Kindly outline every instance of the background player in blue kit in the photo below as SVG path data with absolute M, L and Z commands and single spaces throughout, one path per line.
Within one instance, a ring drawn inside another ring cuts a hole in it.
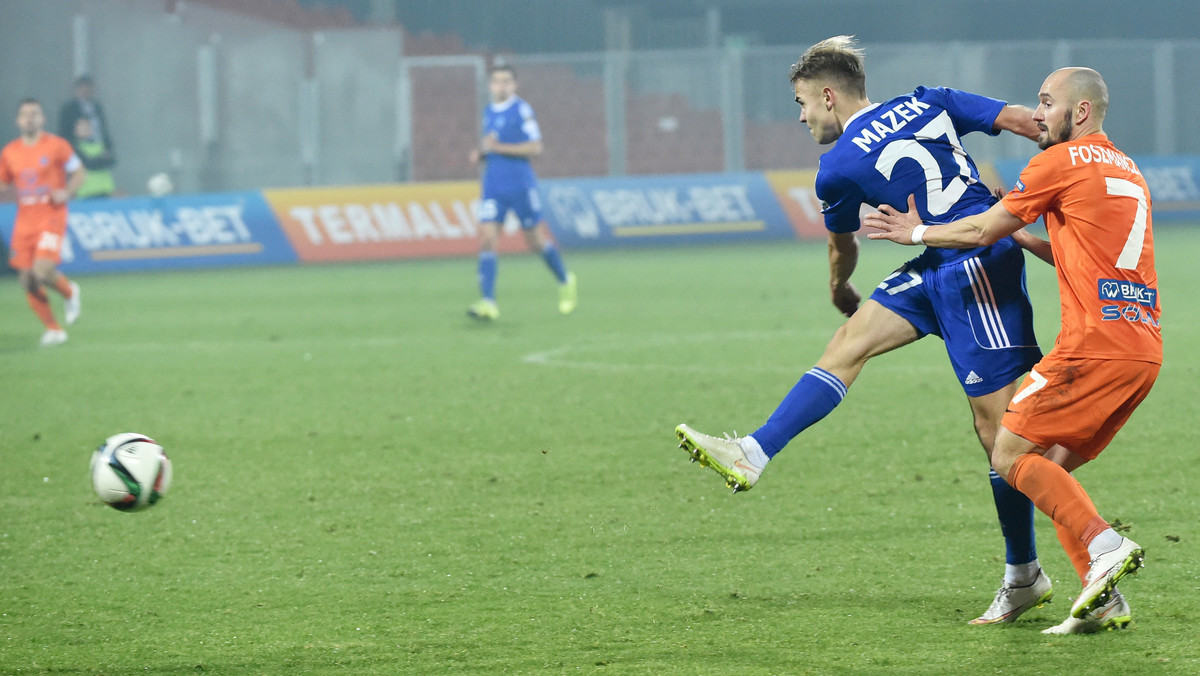
M 997 200 L 979 180 L 978 170 L 958 139 L 975 130 L 993 135 L 1005 130 L 1036 140 L 1039 131 L 1029 108 L 950 89 L 924 88 L 880 104 L 871 104 L 866 95 L 862 53 L 849 36 L 838 36 L 812 46 L 792 68 L 791 78 L 801 117 L 819 144 L 835 144 L 821 159 L 815 185 L 829 233 L 832 302 L 850 319 L 837 330 L 818 363 L 802 377 L 763 426 L 745 438 L 716 438 L 680 424 L 676 431 L 682 445 L 700 464 L 713 467 L 737 491 L 753 488 L 767 462 L 798 434 L 833 411 L 868 360 L 931 334 L 943 338 L 952 366 L 968 397 L 978 437 L 989 454 L 1002 416 L 1024 373 L 1040 359 L 1024 277 L 1024 257 L 1019 243 L 1008 237 L 988 247 L 966 250 L 929 248 L 882 281 L 865 304 L 849 280 L 857 261 L 861 207 L 885 204 L 904 210 L 910 194 L 916 194 L 918 209 L 925 222 L 946 222 L 987 210 Z M 989 476 L 1007 547 L 1005 580 L 990 608 L 972 624 L 1008 622 L 1051 597 L 1051 583 L 1038 564 L 1034 539 L 1032 503 L 993 472 Z M 1044 241 L 1022 232 L 1022 244 L 1041 255 L 1048 255 Z
M 516 95 L 517 83 L 515 70 L 509 65 L 496 65 L 489 72 L 489 93 L 491 102 L 484 110 L 481 146 L 471 151 L 471 161 L 484 163 L 480 212 L 480 248 L 478 271 L 481 299 L 468 309 L 468 315 L 481 320 L 497 319 L 500 313 L 494 296 L 497 271 L 497 243 L 499 234 L 509 210 L 516 214 L 530 249 L 539 252 L 559 283 L 559 310 L 564 314 L 572 313 L 577 303 L 576 277 L 568 271 L 543 219 L 535 174 L 529 159 L 542 153 L 543 147 L 540 130 L 532 106 Z

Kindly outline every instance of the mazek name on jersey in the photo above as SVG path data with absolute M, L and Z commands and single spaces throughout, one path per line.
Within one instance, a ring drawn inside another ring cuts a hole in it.
M 910 121 L 914 120 L 925 110 L 929 109 L 931 105 L 923 103 L 913 96 L 908 102 L 903 102 L 884 112 L 879 116 L 883 119 L 873 119 L 869 128 L 864 128 L 857 137 L 851 140 L 864 152 L 870 152 L 872 143 L 877 143 L 900 130 Z M 884 119 L 892 126 L 885 124 Z

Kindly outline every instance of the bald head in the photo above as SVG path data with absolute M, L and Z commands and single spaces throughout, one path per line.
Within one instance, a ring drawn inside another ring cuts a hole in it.
M 1098 124 L 1102 122 L 1106 114 L 1108 106 L 1108 92 L 1106 84 L 1098 72 L 1090 68 L 1075 67 L 1062 69 L 1056 73 L 1063 73 L 1068 99 L 1076 104 L 1082 101 L 1090 101 L 1092 110 L 1091 114 L 1095 117 Z
M 1056 70 L 1047 77 L 1039 93 L 1039 106 L 1035 111 L 1034 118 L 1042 132 L 1038 140 L 1039 146 L 1043 148 L 1090 134 L 1102 132 L 1102 124 L 1108 108 L 1108 93 L 1106 84 L 1098 72 L 1089 68 L 1072 67 Z

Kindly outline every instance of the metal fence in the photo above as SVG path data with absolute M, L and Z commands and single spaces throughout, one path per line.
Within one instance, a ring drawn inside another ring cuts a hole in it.
M 0 57 L 8 66 L 0 72 L 0 106 L 10 110 L 27 95 L 44 101 L 52 127 L 75 74 L 92 73 L 109 116 L 119 161 L 115 174 L 123 191 L 140 194 L 149 175 L 168 170 L 183 191 L 215 191 L 278 186 L 354 184 L 474 178 L 466 153 L 477 140 L 481 107 L 486 103 L 486 61 L 479 55 L 403 57 L 402 34 L 394 29 L 299 30 L 183 2 L 172 13 L 153 0 L 59 0 L 0 5 Z M 799 121 L 786 73 L 805 47 L 763 48 L 733 45 L 720 49 L 616 52 L 508 57 L 519 73 L 520 93 L 534 105 L 547 142 L 536 166 L 543 177 L 706 172 L 814 167 L 821 152 Z M 1200 154 L 1200 128 L 1183 115 L 1200 101 L 1200 41 L 1120 41 L 1091 42 L 866 44 L 869 97 L 882 100 L 911 91 L 918 84 L 951 86 L 1033 106 L 1040 81 L 1053 69 L 1068 65 L 1093 66 L 1107 78 L 1112 101 L 1105 129 L 1118 145 L 1131 154 Z M 1036 149 L 1022 138 L 967 138 L 968 148 L 979 159 L 1025 159 Z

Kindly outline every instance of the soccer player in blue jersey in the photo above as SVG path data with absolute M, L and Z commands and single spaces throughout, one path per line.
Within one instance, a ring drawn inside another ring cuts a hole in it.
M 1022 246 L 1010 236 L 988 247 L 965 250 L 929 248 L 884 279 L 864 303 L 849 279 L 857 263 L 860 209 L 887 204 L 906 210 L 908 196 L 914 193 L 924 222 L 946 222 L 985 211 L 997 200 L 980 181 L 976 166 L 963 148 L 959 137 L 974 131 L 995 135 L 1005 130 L 1036 140 L 1039 131 L 1029 108 L 951 89 L 919 87 L 912 93 L 875 105 L 866 96 L 863 57 L 851 36 L 838 36 L 813 45 L 792 68 L 791 79 L 803 121 L 819 144 L 834 146 L 821 157 L 815 185 L 828 231 L 832 303 L 849 319 L 837 330 L 816 366 L 804 374 L 763 426 L 747 437 L 720 439 L 680 424 L 675 432 L 693 459 L 716 470 L 736 492 L 754 487 L 768 461 L 805 429 L 833 411 L 868 360 L 932 334 L 943 339 L 953 368 L 969 400 L 977 434 L 989 456 L 999 423 L 1024 373 L 1042 357 L 1033 330 L 1032 309 L 1025 290 Z M 1007 623 L 1051 597 L 1051 584 L 1038 562 L 1034 537 L 1032 503 L 992 471 L 989 478 L 1007 547 L 1005 579 L 990 608 L 971 624 Z M 1022 232 L 1022 243 L 1034 251 L 1044 241 Z
M 542 137 L 532 106 L 516 95 L 517 81 L 514 67 L 501 64 L 493 67 L 489 74 L 490 104 L 484 109 L 482 140 L 479 147 L 471 151 L 472 162 L 483 162 L 482 195 L 478 217 L 480 221 L 480 248 L 478 271 L 481 299 L 468 309 L 469 316 L 481 320 L 494 320 L 500 316 L 494 293 L 497 271 L 497 244 L 500 231 L 509 212 L 515 213 L 530 249 L 539 252 L 559 283 L 559 311 L 564 314 L 572 313 L 577 303 L 576 276 L 568 271 L 543 219 L 536 177 L 529 160 L 543 152 Z

